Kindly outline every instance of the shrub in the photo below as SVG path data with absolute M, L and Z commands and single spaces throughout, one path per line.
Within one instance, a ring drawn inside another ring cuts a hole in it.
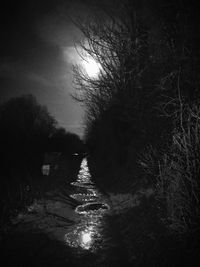
M 194 103 L 190 105 L 185 103 L 179 94 L 179 110 L 176 110 L 173 120 L 174 122 L 174 128 L 171 141 L 167 149 L 160 159 L 158 159 L 158 152 L 152 149 L 145 153 L 145 158 L 140 163 L 147 174 L 154 178 L 153 183 L 155 186 L 157 194 L 156 195 L 157 199 L 164 204 L 165 212 L 165 218 L 168 226 L 179 233 L 184 233 L 197 230 L 200 219 L 200 208 L 199 204 L 200 198 L 200 108 L 199 103 Z

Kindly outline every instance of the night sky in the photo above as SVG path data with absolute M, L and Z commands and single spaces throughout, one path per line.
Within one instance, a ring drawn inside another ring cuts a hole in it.
M 71 22 L 69 16 L 73 17 L 74 15 L 87 16 L 90 12 L 85 3 L 76 1 L 42 1 L 33 0 L 29 1 L 7 1 L 3 4 L 1 4 L 0 13 L 1 41 L 0 46 L 0 101 L 3 102 L 12 97 L 19 96 L 23 94 L 33 94 L 37 99 L 40 104 L 46 105 L 49 111 L 56 119 L 60 126 L 66 127 L 66 130 L 82 135 L 83 131 L 83 125 L 84 109 L 72 99 L 70 94 L 73 92 L 72 79 L 72 63 L 77 63 L 78 60 L 73 47 L 74 41 L 79 40 L 83 37 L 80 32 Z

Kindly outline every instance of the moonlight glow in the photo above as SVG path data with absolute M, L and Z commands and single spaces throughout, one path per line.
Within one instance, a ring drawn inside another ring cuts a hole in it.
M 77 65 L 91 78 L 98 78 L 99 74 L 100 74 L 100 70 L 102 70 L 102 67 L 100 63 L 99 63 L 87 53 L 80 47 L 75 48 L 73 47 L 68 47 L 63 50 L 63 52 L 64 58 L 68 65 L 68 63 L 69 63 L 73 65 Z
M 100 71 L 100 64 L 93 59 L 92 58 L 88 58 L 88 59 L 83 61 L 83 66 L 86 72 L 89 76 L 93 78 L 97 77 Z

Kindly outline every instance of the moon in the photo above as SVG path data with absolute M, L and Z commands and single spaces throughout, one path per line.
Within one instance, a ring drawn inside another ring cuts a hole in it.
M 94 79 L 98 77 L 102 68 L 101 64 L 98 62 L 92 57 L 86 53 L 85 52 L 81 47 L 73 48 L 75 47 L 66 47 L 68 48 L 64 48 L 63 52 L 64 58 L 67 64 L 77 65 L 83 70 L 85 74 Z
M 97 62 L 92 58 L 87 58 L 87 59 L 83 61 L 83 66 L 86 72 L 89 77 L 94 78 L 98 77 L 98 76 L 100 72 L 101 67 L 99 63 Z

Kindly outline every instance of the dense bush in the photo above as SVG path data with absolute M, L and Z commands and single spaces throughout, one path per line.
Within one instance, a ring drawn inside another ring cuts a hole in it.
M 184 233 L 198 230 L 200 219 L 200 207 L 199 203 L 200 199 L 200 142 L 199 138 L 200 134 L 200 129 L 199 104 L 194 104 L 191 106 L 180 101 L 180 109 L 178 110 L 174 119 L 174 130 L 172 136 L 172 140 L 168 147 L 161 157 L 153 157 L 153 153 L 150 150 L 144 155 L 146 159 L 143 159 L 143 167 L 151 178 L 153 179 L 158 201 L 162 203 L 163 211 L 163 215 L 166 222 L 167 226 L 179 233 Z M 152 166 L 157 166 L 157 168 L 152 168 Z

